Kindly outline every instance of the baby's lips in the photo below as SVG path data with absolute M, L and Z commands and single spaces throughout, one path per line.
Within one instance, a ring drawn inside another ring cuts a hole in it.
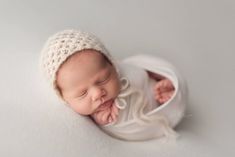
M 112 98 L 111 100 L 109 100 L 99 105 L 98 106 L 97 111 L 104 110 L 105 110 L 110 107 L 111 107 L 111 106 L 113 102 Z

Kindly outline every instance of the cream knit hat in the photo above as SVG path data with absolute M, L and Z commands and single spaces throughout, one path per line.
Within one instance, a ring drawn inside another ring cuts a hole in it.
M 72 55 L 76 52 L 87 49 L 92 49 L 100 52 L 106 56 L 109 60 L 115 67 L 118 73 L 118 71 L 115 62 L 105 47 L 97 37 L 92 34 L 78 30 L 70 29 L 72 30 L 64 30 L 55 34 L 50 37 L 49 38 L 43 48 L 41 54 L 40 63 L 40 67 L 42 71 L 43 74 L 52 86 L 55 91 L 56 91 L 57 95 L 61 98 L 61 94 L 58 90 L 56 83 L 56 74 L 61 65 L 66 61 L 66 59 Z

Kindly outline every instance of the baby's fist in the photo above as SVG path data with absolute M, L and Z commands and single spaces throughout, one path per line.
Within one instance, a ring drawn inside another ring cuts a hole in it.
M 98 111 L 91 115 L 93 119 L 94 119 L 97 124 L 101 125 L 105 125 L 109 123 L 114 122 L 117 120 L 118 112 L 119 111 L 116 105 L 113 103 L 114 104 L 110 105 L 111 106 L 106 108 L 106 109 Z

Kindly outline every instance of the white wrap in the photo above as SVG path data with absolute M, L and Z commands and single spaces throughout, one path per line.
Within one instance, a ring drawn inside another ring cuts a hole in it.
M 186 94 L 186 85 L 179 74 L 173 66 L 165 60 L 151 56 L 143 55 L 139 55 L 137 56 L 129 57 L 116 66 L 118 66 L 121 83 L 121 91 L 117 98 L 115 102 L 120 110 L 119 113 L 118 121 L 104 126 L 100 126 L 102 130 L 103 130 L 112 136 L 125 140 L 145 140 L 160 137 L 164 135 L 167 136 L 174 136 L 176 135 L 172 128 L 176 126 L 180 121 L 184 114 L 187 97 Z M 155 81 L 149 78 L 147 74 L 146 70 L 159 74 L 166 77 L 172 81 L 175 88 L 175 92 L 170 100 L 158 107 L 158 105 L 153 96 L 153 85 Z

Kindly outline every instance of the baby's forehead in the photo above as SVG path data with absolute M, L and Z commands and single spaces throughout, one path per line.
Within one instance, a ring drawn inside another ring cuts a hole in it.
M 96 64 L 103 67 L 108 65 L 106 64 L 110 63 L 111 65 L 111 63 L 107 57 L 105 55 L 98 51 L 94 50 L 85 50 L 75 53 L 75 55 L 71 57 L 71 60 L 77 60 L 74 62 L 79 62 L 85 65 L 91 63 Z
M 76 52 L 66 60 L 60 68 L 59 71 L 63 69 L 74 69 L 74 67 L 85 67 L 91 65 L 98 67 L 103 68 L 107 66 L 109 62 L 103 54 L 95 50 L 85 50 L 77 52 Z
M 93 60 L 97 62 L 105 62 L 104 56 L 99 52 L 97 51 L 89 51 L 85 52 L 81 52 L 80 55 L 81 58 L 85 60 L 83 61 L 87 61 L 89 59 Z
M 60 83 L 65 81 L 63 80 L 70 80 L 69 82 L 74 82 L 72 81 L 73 79 L 77 80 L 77 78 L 81 78 L 87 76 L 91 76 L 98 71 L 102 69 L 106 69 L 108 62 L 105 58 L 100 52 L 94 51 L 85 51 L 81 52 L 77 52 L 68 58 L 64 63 L 59 69 L 57 75 L 57 84 L 62 84 Z
M 92 49 L 84 49 L 86 50 L 82 50 L 75 53 L 81 57 L 92 56 L 96 58 L 97 56 L 97 58 L 101 56 L 102 56 L 100 52 Z

